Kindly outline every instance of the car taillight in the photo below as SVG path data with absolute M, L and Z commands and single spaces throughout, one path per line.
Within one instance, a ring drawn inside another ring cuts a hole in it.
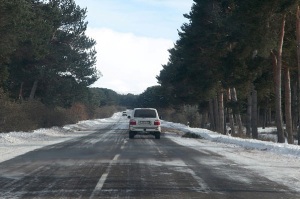
M 136 125 L 137 124 L 135 120 L 130 120 L 130 125 Z
M 159 126 L 160 125 L 160 121 L 159 120 L 155 120 L 154 123 L 154 125 Z

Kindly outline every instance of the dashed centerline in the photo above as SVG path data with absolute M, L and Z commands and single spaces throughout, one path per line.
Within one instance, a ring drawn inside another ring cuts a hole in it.
M 106 170 L 102 175 L 94 189 L 90 197 L 91 198 L 89 199 L 94 198 L 95 194 L 101 191 L 104 184 L 106 180 L 111 168 L 113 163 L 118 160 L 118 159 L 120 155 L 121 154 L 117 154 L 117 156 L 116 154 L 112 160 L 111 160 L 109 165 Z

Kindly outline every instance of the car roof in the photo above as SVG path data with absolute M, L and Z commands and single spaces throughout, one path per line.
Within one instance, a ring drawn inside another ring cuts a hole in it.
M 134 108 L 134 110 L 146 109 L 149 110 L 157 110 L 154 108 Z

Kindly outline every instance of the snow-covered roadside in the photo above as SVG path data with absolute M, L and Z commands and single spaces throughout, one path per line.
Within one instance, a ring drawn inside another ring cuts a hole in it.
M 41 148 L 45 146 L 54 144 L 62 142 L 78 137 L 90 134 L 96 132 L 89 129 L 91 129 L 104 128 L 112 123 L 117 122 L 120 117 L 120 113 L 115 113 L 111 118 L 101 119 L 82 121 L 76 124 L 68 125 L 61 128 L 55 127 L 47 129 L 39 129 L 32 132 L 20 132 L 0 133 L 0 162 L 2 162 L 36 149 Z
M 300 146 L 261 141 L 250 139 L 242 139 L 216 133 L 205 129 L 195 128 L 191 128 L 185 125 L 168 122 L 163 122 L 163 126 L 167 128 L 177 129 L 184 132 L 191 132 L 201 136 L 205 139 L 182 138 L 181 136 L 174 136 L 174 133 L 166 132 L 166 136 L 181 145 L 205 152 L 215 153 L 225 157 L 230 160 L 235 164 L 264 176 L 273 181 L 281 183 L 285 185 L 296 192 L 300 192 Z M 208 163 L 213 165 L 217 163 Z
M 191 128 L 187 126 L 182 124 L 178 124 L 164 121 L 162 125 L 164 127 L 170 128 L 174 128 L 180 130 L 184 132 L 189 132 L 194 133 L 201 136 L 202 138 L 215 142 L 231 144 L 242 147 L 248 149 L 255 149 L 259 150 L 268 151 L 279 154 L 288 155 L 294 156 L 300 158 L 300 146 L 296 145 L 291 145 L 286 143 L 282 144 L 278 143 L 263 141 L 251 139 L 243 139 L 226 135 L 222 135 L 218 133 L 206 129 L 196 128 Z M 275 130 L 272 128 L 270 128 L 270 132 L 271 131 Z M 265 133 L 268 130 L 264 130 Z
M 284 184 L 294 190 L 300 192 L 300 147 L 296 145 L 281 144 L 269 142 L 265 142 L 251 139 L 243 139 L 222 135 L 205 129 L 195 128 L 191 128 L 185 125 L 162 121 L 162 127 L 177 129 L 184 132 L 192 132 L 201 136 L 206 139 L 195 139 L 183 138 L 180 136 L 174 136 L 174 133 L 170 133 L 166 132 L 166 136 L 181 145 L 190 147 L 196 150 L 219 154 L 230 160 L 235 164 L 263 175 L 271 180 Z M 61 128 L 54 127 L 49 129 L 39 129 L 29 133 L 22 132 L 0 133 L 0 162 L 8 160 L 17 156 L 42 147 L 72 139 L 81 136 L 87 135 L 96 132 L 90 129 L 104 128 L 113 123 L 117 123 L 123 118 L 120 113 L 116 113 L 111 118 L 83 121 L 73 125 L 68 125 Z M 114 128 L 123 127 L 127 125 L 123 123 Z M 217 162 L 204 162 L 213 166 Z

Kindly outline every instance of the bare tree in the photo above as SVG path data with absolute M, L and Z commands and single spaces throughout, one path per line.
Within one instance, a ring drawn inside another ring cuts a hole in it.
M 278 49 L 277 56 L 276 56 L 274 52 L 271 52 L 271 54 L 273 62 L 274 75 L 275 93 L 275 98 L 276 116 L 276 120 L 278 143 L 283 143 L 285 142 L 283 125 L 282 116 L 282 108 L 281 101 L 282 103 L 281 96 L 281 78 L 282 58 L 282 50 L 283 42 L 285 31 L 285 15 L 283 15 L 280 33 Z
M 297 57 L 298 73 L 298 134 L 298 145 L 300 145 L 300 127 L 299 123 L 300 115 L 300 101 L 299 103 L 300 95 L 300 10 L 299 5 L 297 9 L 296 20 L 296 30 L 297 46 Z
M 218 132 L 220 131 L 219 127 L 220 129 L 220 125 L 219 112 L 218 99 L 217 95 L 214 99 L 214 107 L 213 105 L 214 109 L 215 123 L 216 131 Z
M 216 130 L 215 119 L 214 110 L 214 106 L 213 99 L 209 100 L 209 114 L 210 126 L 210 130 L 214 130 L 214 131 Z
M 224 125 L 225 127 L 224 114 L 224 104 L 223 97 L 224 99 L 223 95 L 224 95 L 222 90 L 221 90 L 218 95 L 218 99 L 219 113 L 219 132 L 223 134 L 225 134 L 225 130 Z
M 234 121 L 233 112 L 231 107 L 229 107 L 228 110 L 228 114 L 230 125 L 232 135 L 233 134 L 235 134 L 235 128 Z M 229 87 L 227 90 L 227 102 L 231 103 L 230 102 L 232 101 L 231 96 L 231 90 Z
M 258 135 L 257 122 L 257 114 L 258 116 L 257 111 L 257 92 L 254 88 L 252 91 L 252 104 L 251 108 L 252 106 L 251 117 L 251 124 L 252 136 L 254 139 L 258 139 Z
M 31 91 L 29 98 L 29 100 L 33 100 L 37 89 L 38 84 L 38 80 L 35 80 L 33 85 Z
M 252 93 L 250 89 L 248 96 L 247 105 L 247 113 L 246 132 L 247 137 L 251 137 L 251 121 L 252 105 L 252 96 L 251 92 Z
M 238 132 L 239 134 L 243 134 L 243 126 L 240 113 L 239 109 L 237 109 L 237 112 L 235 114 L 236 121 L 238 126 Z M 232 88 L 231 90 L 232 96 L 232 100 L 235 102 L 237 102 L 237 93 L 235 88 Z
M 284 68 L 284 76 L 285 84 L 284 82 L 285 88 L 285 112 L 286 126 L 286 130 L 288 137 L 288 142 L 289 144 L 293 144 L 294 142 L 292 128 L 292 121 L 291 104 L 291 93 L 290 78 L 290 74 L 289 69 L 286 65 Z

